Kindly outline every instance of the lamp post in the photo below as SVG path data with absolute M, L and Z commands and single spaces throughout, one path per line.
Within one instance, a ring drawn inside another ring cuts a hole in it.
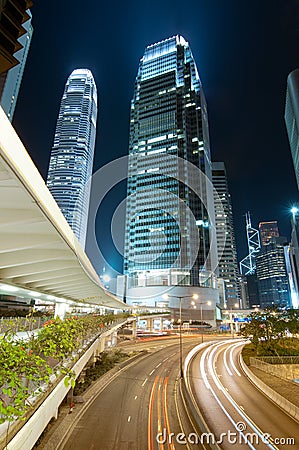
M 183 378 L 183 369 L 182 352 L 183 348 L 182 347 L 182 300 L 185 298 L 190 298 L 197 299 L 199 295 L 195 294 L 191 296 L 174 296 L 166 294 L 162 296 L 164 299 L 173 298 L 179 299 L 179 319 L 180 323 L 179 328 L 179 339 L 180 359 L 180 378 Z
M 206 301 L 208 302 L 202 302 L 198 303 L 200 306 L 200 313 L 201 329 L 201 343 L 203 343 L 203 311 L 202 306 L 205 305 L 209 305 L 209 306 L 211 305 L 211 301 Z

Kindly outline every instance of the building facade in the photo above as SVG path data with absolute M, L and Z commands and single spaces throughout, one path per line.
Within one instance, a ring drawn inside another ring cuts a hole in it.
M 240 307 L 240 288 L 238 278 L 238 267 L 233 220 L 231 197 L 229 191 L 225 166 L 223 162 L 212 162 L 212 175 L 213 185 L 218 194 L 214 199 L 217 243 L 219 248 L 219 259 L 218 263 L 219 277 L 224 280 L 225 288 L 225 302 L 222 306 L 229 309 L 234 308 L 237 303 Z
M 280 237 L 272 237 L 271 241 L 262 247 L 256 258 L 256 273 L 258 288 L 260 307 L 263 308 L 273 306 L 284 307 L 290 307 L 290 297 L 289 282 L 287 272 L 285 256 L 285 252 L 286 238 Z
M 27 10 L 28 19 L 23 26 L 25 33 L 19 38 L 19 42 L 21 46 L 20 50 L 17 51 L 14 56 L 19 62 L 16 66 L 10 69 L 9 71 L 2 75 L 2 91 L 0 97 L 0 102 L 1 106 L 11 122 L 12 122 L 13 116 L 15 109 L 20 88 L 23 75 L 28 54 L 30 46 L 33 33 L 33 28 L 31 22 L 32 16 L 30 10 Z
M 83 248 L 85 248 L 91 181 L 96 133 L 97 105 L 97 92 L 95 82 L 91 71 L 87 69 L 75 69 L 67 80 L 61 102 L 50 160 L 47 181 L 47 185 L 65 217 L 77 237 Z
M 298 188 L 299 190 L 299 69 L 296 69 L 290 73 L 287 80 L 287 91 L 286 95 L 285 118 L 286 126 L 288 135 L 291 152 L 293 161 L 295 174 Z
M 215 290 L 216 245 L 211 247 L 212 236 L 215 230 L 212 225 L 214 221 L 214 209 L 211 179 L 211 165 L 206 104 L 195 62 L 189 45 L 182 36 L 175 36 L 147 47 L 139 65 L 131 108 L 125 244 L 124 272 L 128 278 L 127 302 L 140 302 L 140 289 L 146 304 L 162 304 L 162 287 L 181 286 L 186 287 L 186 295 L 192 291 L 192 287 L 204 287 Z M 134 301 L 134 288 L 136 292 Z
M 277 221 L 270 221 L 268 222 L 260 222 L 259 225 L 259 230 L 261 246 L 263 246 L 268 245 L 271 241 L 274 236 L 275 238 L 279 237 L 279 231 Z
M 288 246 L 285 246 L 285 251 L 286 265 L 289 282 L 291 302 L 291 307 L 295 309 L 299 308 L 299 210 L 297 207 L 293 207 L 291 211 L 292 212 L 291 229 L 291 240 Z

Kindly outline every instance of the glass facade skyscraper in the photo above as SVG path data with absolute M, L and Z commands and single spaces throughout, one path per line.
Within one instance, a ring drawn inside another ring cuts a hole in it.
M 65 217 L 84 249 L 85 248 L 91 181 L 96 133 L 97 105 L 97 92 L 95 82 L 91 71 L 87 69 L 76 69 L 71 74 L 66 83 L 61 103 L 55 132 L 54 143 L 51 154 L 47 180 L 47 185 Z
M 285 111 L 285 119 L 288 136 L 294 167 L 295 174 L 298 188 L 299 190 L 299 69 L 296 69 L 290 73 L 287 80 L 286 104 Z
M 212 268 L 215 264 L 216 252 L 215 245 L 211 251 L 211 239 L 216 230 L 212 227 L 214 211 L 213 195 L 211 181 L 211 166 L 206 102 L 195 62 L 189 45 L 182 36 L 175 36 L 147 47 L 139 65 L 131 107 L 128 180 L 125 241 L 124 273 L 128 276 L 128 286 L 209 286 L 213 277 Z
M 238 278 L 239 273 L 238 268 L 233 219 L 231 197 L 229 191 L 225 166 L 223 162 L 212 162 L 212 174 L 213 184 L 218 194 L 214 199 L 215 207 L 216 225 L 217 245 L 221 248 L 218 267 L 219 267 L 219 277 L 224 280 L 225 292 L 225 297 L 222 305 L 230 309 L 235 308 L 236 304 L 240 305 L 240 288 Z
M 290 295 L 284 248 L 286 243 L 286 238 L 280 237 L 272 237 L 270 242 L 262 247 L 256 258 L 256 271 L 259 295 L 259 300 L 261 308 L 270 307 L 270 306 L 289 307 L 291 303 Z

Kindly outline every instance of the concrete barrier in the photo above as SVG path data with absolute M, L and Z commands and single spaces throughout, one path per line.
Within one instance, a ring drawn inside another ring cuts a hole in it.
M 289 401 L 271 388 L 255 375 L 253 373 L 248 367 L 245 363 L 243 359 L 242 354 L 240 354 L 240 364 L 244 372 L 251 382 L 262 392 L 268 397 L 276 404 L 288 414 L 297 421 L 299 421 L 299 407 L 298 407 Z

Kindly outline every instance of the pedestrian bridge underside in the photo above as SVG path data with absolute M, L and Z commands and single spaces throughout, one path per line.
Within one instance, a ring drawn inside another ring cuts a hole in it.
M 11 286 L 40 292 L 52 297 L 113 308 L 126 308 L 125 304 L 102 288 L 100 280 L 91 263 L 78 241 L 60 210 L 37 169 L 9 121 L 0 106 L 0 268 L 0 283 Z

